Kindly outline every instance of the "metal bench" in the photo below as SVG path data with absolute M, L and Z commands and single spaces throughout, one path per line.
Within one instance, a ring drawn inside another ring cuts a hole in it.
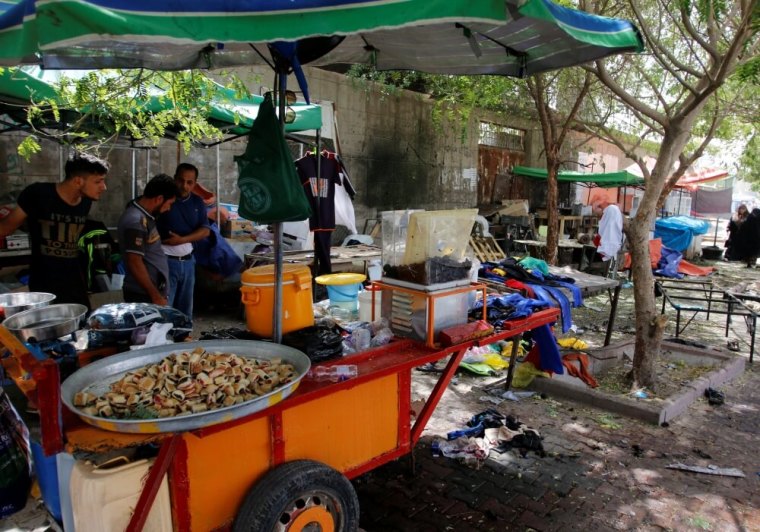
M 740 317 L 744 318 L 750 338 L 750 352 L 749 361 L 753 363 L 757 320 L 760 313 L 749 307 L 742 298 L 714 285 L 711 279 L 703 279 L 685 280 L 658 278 L 655 282 L 655 293 L 663 296 L 661 314 L 665 314 L 668 305 L 676 312 L 675 337 L 678 338 L 697 316 L 704 314 L 706 320 L 710 320 L 711 315 L 717 315 L 726 316 L 724 336 L 728 338 L 731 322 L 734 317 Z M 691 314 L 682 325 L 682 313 Z

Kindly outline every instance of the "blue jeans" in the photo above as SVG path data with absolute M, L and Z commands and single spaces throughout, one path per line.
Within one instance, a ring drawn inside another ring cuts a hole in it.
M 192 258 L 185 260 L 179 260 L 168 257 L 169 273 L 169 281 L 168 304 L 178 310 L 186 314 L 192 321 L 194 284 L 195 280 L 195 260 L 193 256 Z

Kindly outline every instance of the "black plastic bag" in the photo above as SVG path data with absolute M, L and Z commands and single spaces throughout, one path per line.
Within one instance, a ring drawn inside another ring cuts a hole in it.
M 342 356 L 343 350 L 343 337 L 338 326 L 315 325 L 285 334 L 282 339 L 283 344 L 299 350 L 303 352 L 308 356 L 312 363 L 316 363 Z
M 0 519 L 4 518 L 21 510 L 25 507 L 31 485 L 31 465 L 29 449 L 29 432 L 4 391 L 0 388 Z

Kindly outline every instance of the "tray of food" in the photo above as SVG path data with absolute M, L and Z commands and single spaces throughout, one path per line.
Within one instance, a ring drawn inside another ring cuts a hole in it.
M 62 402 L 87 423 L 111 431 L 133 433 L 159 433 L 188 431 L 235 420 L 274 405 L 293 393 L 310 368 L 310 359 L 301 351 L 282 345 L 259 341 L 227 340 L 203 341 L 178 343 L 142 349 L 105 358 L 81 368 L 63 382 L 61 392 Z

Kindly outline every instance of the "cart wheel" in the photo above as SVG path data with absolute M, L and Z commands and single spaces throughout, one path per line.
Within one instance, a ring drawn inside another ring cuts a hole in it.
M 304 531 L 324 532 L 335 531 L 345 532 L 357 530 L 359 523 L 359 502 L 353 487 L 348 479 L 337 471 L 324 464 L 308 460 L 300 460 L 284 464 L 267 473 L 248 493 L 234 522 L 233 532 Z

